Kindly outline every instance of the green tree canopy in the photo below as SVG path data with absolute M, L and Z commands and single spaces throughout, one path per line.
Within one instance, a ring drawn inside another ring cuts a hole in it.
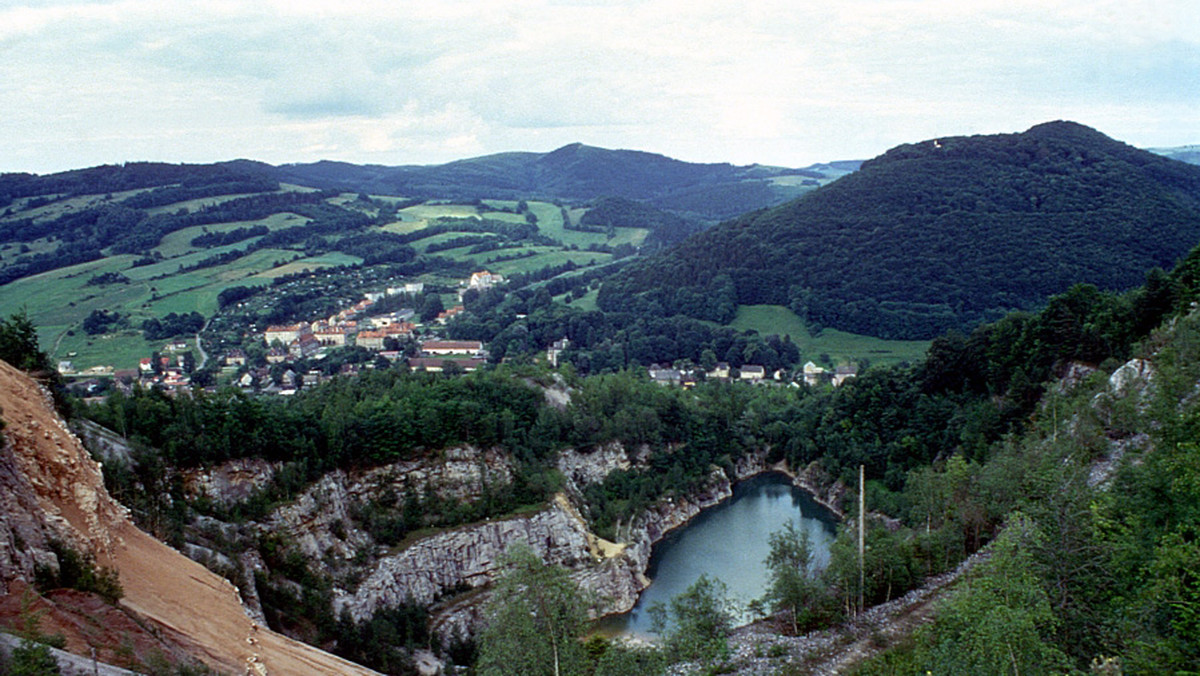
M 673 598 L 668 606 L 656 604 L 650 608 L 654 632 L 664 637 L 668 655 L 673 661 L 696 660 L 706 662 L 715 662 L 729 656 L 728 638 L 735 620 L 735 603 L 730 599 L 726 585 L 717 579 L 702 575 L 685 592 Z
M 790 616 L 793 634 L 798 633 L 799 627 L 807 623 L 813 614 L 811 606 L 821 594 L 822 588 L 813 577 L 814 556 L 808 532 L 798 526 L 790 519 L 780 530 L 771 533 L 769 537 L 770 551 L 764 563 L 768 568 L 769 585 L 765 599 L 776 612 L 785 612 Z
M 487 676 L 558 676 L 583 673 L 588 660 L 580 638 L 587 618 L 584 596 L 562 567 L 547 565 L 523 542 L 510 547 L 502 560 L 503 570 L 487 609 L 489 621 L 479 640 L 480 654 L 477 673 Z

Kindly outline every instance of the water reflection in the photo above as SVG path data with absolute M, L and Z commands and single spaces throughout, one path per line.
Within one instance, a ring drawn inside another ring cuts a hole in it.
M 769 473 L 738 484 L 731 500 L 704 512 L 685 527 L 673 533 L 655 547 L 648 573 L 653 582 L 643 593 L 634 609 L 623 615 L 606 618 L 597 629 L 604 634 L 650 635 L 651 625 L 649 608 L 656 603 L 668 604 L 671 598 L 683 592 L 703 574 L 719 579 L 726 584 L 732 596 L 743 605 L 764 594 L 768 574 L 763 563 L 769 551 L 768 536 L 791 520 L 808 533 L 812 544 L 817 568 L 824 568 L 829 558 L 829 548 L 835 536 L 835 521 L 828 511 L 818 505 L 804 492 L 793 487 L 786 476 Z

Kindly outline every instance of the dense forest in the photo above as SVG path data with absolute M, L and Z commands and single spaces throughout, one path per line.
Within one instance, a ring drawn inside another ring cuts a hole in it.
M 899 147 L 862 165 L 861 170 L 782 207 L 752 213 L 693 237 L 675 250 L 643 260 L 603 286 L 598 302 L 602 310 L 711 318 L 711 311 L 694 303 L 721 274 L 732 278 L 739 304 L 787 304 L 815 328 L 826 326 L 887 338 L 931 338 L 951 329 L 965 330 L 1015 309 L 1030 310 L 1079 281 L 1108 290 L 1131 289 L 1151 267 L 1169 268 L 1200 239 L 1200 169 L 1123 145 L 1079 124 L 1060 122 L 1039 125 L 1022 134 L 950 138 Z

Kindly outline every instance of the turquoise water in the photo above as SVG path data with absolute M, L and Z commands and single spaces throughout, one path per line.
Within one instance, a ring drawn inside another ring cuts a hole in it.
M 671 534 L 654 548 L 648 573 L 653 582 L 641 595 L 636 606 L 629 613 L 604 619 L 597 630 L 606 634 L 651 635 L 651 620 L 648 609 L 656 603 L 668 604 L 671 598 L 683 592 L 703 574 L 721 580 L 728 588 L 731 596 L 742 605 L 765 594 L 768 574 L 764 562 L 769 552 L 768 537 L 790 520 L 809 533 L 818 570 L 828 563 L 830 545 L 835 537 L 835 518 L 806 493 L 793 487 L 786 476 L 768 473 L 738 484 L 731 499 L 700 514 L 687 525 Z

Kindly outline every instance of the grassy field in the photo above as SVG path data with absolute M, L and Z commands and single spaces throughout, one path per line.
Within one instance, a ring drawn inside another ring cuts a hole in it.
M 355 265 L 362 262 L 361 258 L 338 252 L 333 252 L 313 257 L 300 258 L 280 266 L 271 267 L 248 277 L 255 279 L 271 279 L 285 275 L 308 271 L 314 271 L 329 267 Z M 295 252 L 276 250 L 263 250 L 267 251 L 274 251 L 278 254 L 295 255 Z
M 569 304 L 572 307 L 585 312 L 598 310 L 596 301 L 598 294 L 598 289 L 592 289 L 578 299 Z M 570 294 L 564 294 L 555 299 L 561 302 Z
M 337 252 L 309 258 L 298 258 L 295 251 L 276 249 L 255 251 L 225 265 L 174 274 L 179 264 L 235 247 L 220 248 L 136 268 L 128 268 L 132 255 L 115 256 L 14 281 L 0 290 L 0 316 L 6 316 L 25 308 L 39 330 L 39 342 L 57 360 L 72 352 L 78 353 L 72 360 L 79 369 L 100 365 L 111 365 L 117 368 L 132 368 L 140 357 L 162 346 L 148 344 L 137 330 L 120 331 L 104 336 L 87 336 L 81 329 L 81 322 L 94 310 L 101 309 L 118 312 L 129 317 L 130 329 L 137 329 L 146 318 L 196 311 L 207 317 L 217 311 L 217 298 L 221 291 L 236 285 L 266 285 L 277 276 L 321 268 L 359 263 L 362 259 Z M 106 272 L 121 272 L 131 279 L 131 283 L 87 286 L 90 277 Z
M 564 244 L 585 247 L 592 244 L 606 244 L 613 246 L 628 243 L 637 246 L 642 245 L 650 230 L 641 228 L 616 228 L 613 239 L 608 238 L 606 234 L 568 230 L 563 227 L 563 221 L 560 207 L 553 204 L 540 202 L 532 202 L 528 205 L 538 219 L 538 227 L 543 234 L 563 242 Z M 586 210 L 572 210 L 570 216 L 576 223 Z
M 177 202 L 156 207 L 152 207 L 144 209 L 147 214 L 154 215 L 175 213 L 182 209 L 192 213 L 203 208 L 243 198 L 266 193 L 242 193 L 199 198 Z
M 412 243 L 413 248 L 422 253 L 426 252 L 429 245 L 467 236 L 476 237 L 483 237 L 498 238 L 499 236 L 492 233 L 458 232 L 449 232 L 433 235 L 423 238 Z M 449 249 L 433 252 L 433 255 L 457 257 L 458 254 L 465 254 L 473 245 Z
M 517 253 L 517 249 L 462 256 L 461 259 L 473 261 L 481 269 L 485 268 L 506 276 L 533 271 L 544 267 L 561 265 L 570 260 L 581 266 L 605 263 L 612 259 L 610 254 L 584 251 L 565 251 L 557 247 L 527 247 L 525 251 L 535 251 L 536 255 L 526 258 L 488 263 L 487 259 L 502 253 L 507 254 Z
M 279 213 L 266 218 L 253 221 L 243 221 L 190 227 L 167 234 L 153 250 L 168 258 L 183 255 L 200 250 L 190 244 L 191 240 L 206 233 L 221 233 L 228 232 L 241 228 L 247 228 L 262 225 L 273 231 L 306 224 L 310 219 L 295 214 L 287 213 Z
M 802 354 L 802 361 L 817 361 L 820 355 L 827 354 L 835 364 L 846 363 L 857 363 L 866 358 L 873 364 L 880 365 L 921 361 L 931 341 L 901 341 L 887 340 L 825 328 L 818 336 L 812 336 L 802 320 L 786 307 L 775 305 L 739 306 L 737 316 L 730 326 L 739 330 L 754 329 L 762 335 L 789 335 Z
M 401 210 L 399 213 L 416 219 L 431 220 L 438 218 L 466 218 L 479 216 L 479 209 L 473 205 L 451 204 L 421 204 Z
M 116 202 L 147 190 L 145 189 L 137 189 L 128 191 L 112 193 L 110 199 L 105 194 L 95 194 L 81 195 L 61 200 L 33 209 L 21 210 L 13 217 L 38 219 L 49 218 L 56 218 L 70 211 L 97 206 L 107 202 Z M 14 207 L 19 207 L 25 204 L 28 200 L 14 202 Z

